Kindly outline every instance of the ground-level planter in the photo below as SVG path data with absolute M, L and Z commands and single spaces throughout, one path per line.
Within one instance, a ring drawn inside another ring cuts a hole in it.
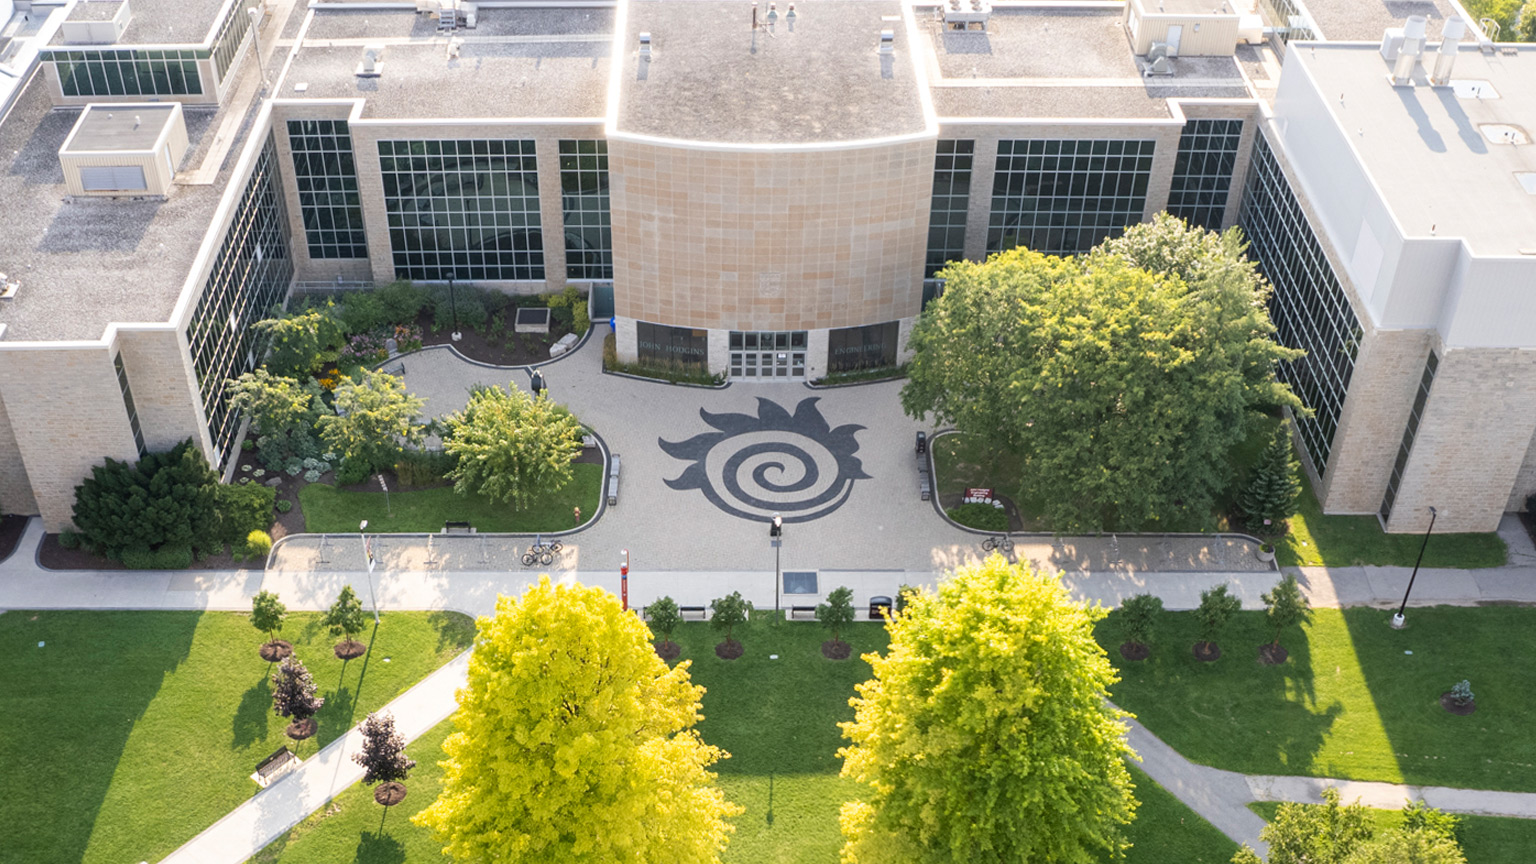
M 1268 543 L 1262 543 L 1256 551 L 1256 556 L 1259 561 L 1267 563 L 1274 561 L 1276 556 L 1274 546 Z
M 284 640 L 273 640 L 262 644 L 259 648 L 259 656 L 268 663 L 279 662 L 293 654 L 292 644 Z
M 1448 712 L 1458 716 L 1466 716 L 1475 712 L 1476 708 L 1475 700 L 1469 700 L 1465 702 L 1457 702 L 1450 690 L 1440 695 L 1440 705 Z
M 406 798 L 407 790 L 404 784 L 395 781 L 391 781 L 377 785 L 373 793 L 375 802 L 387 808 L 394 806 L 402 802 Z

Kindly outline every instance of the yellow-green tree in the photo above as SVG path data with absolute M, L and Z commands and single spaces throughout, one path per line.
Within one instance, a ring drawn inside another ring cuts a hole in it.
M 842 805 L 843 864 L 918 864 L 989 861 L 1089 864 L 1120 855 L 1126 846 L 1122 826 L 1131 821 L 1136 805 L 1125 759 L 1123 714 L 1106 703 L 1108 688 L 1117 678 L 1091 630 L 1105 612 L 1071 601 L 1059 582 L 997 556 L 960 570 L 939 584 L 937 593 L 912 593 L 903 612 L 891 619 L 889 653 L 865 655 L 875 671 L 873 679 L 858 686 L 854 722 L 844 723 L 843 774 L 867 786 L 864 799 Z
M 717 861 L 731 828 L 724 819 L 741 811 L 726 801 L 708 767 L 728 754 L 703 743 L 695 731 L 703 689 L 690 683 L 687 661 L 669 669 L 652 648 L 649 629 L 606 591 L 574 584 L 553 585 L 546 576 L 520 598 L 500 597 L 495 616 L 481 619 L 466 686 L 460 692 L 454 732 L 445 743 L 443 790 L 436 801 L 414 817 L 415 823 L 431 829 L 447 855 L 462 861 L 692 864 Z

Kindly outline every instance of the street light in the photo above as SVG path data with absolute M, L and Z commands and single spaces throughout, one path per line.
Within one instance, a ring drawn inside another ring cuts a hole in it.
M 256 61 L 261 79 L 261 89 L 265 89 L 266 84 L 264 66 L 260 45 L 259 29 L 261 18 L 261 9 L 251 7 L 248 11 L 251 21 Z
M 453 321 L 453 331 L 451 335 L 452 341 L 457 342 L 462 339 L 462 334 L 460 330 L 457 315 L 456 301 L 455 282 L 454 277 L 450 276 L 449 280 L 450 298 L 450 303 Z
M 360 537 L 362 538 L 365 560 L 367 568 L 368 580 L 376 627 L 379 623 L 379 616 L 378 605 L 373 583 L 372 576 L 375 566 L 375 561 L 368 538 L 364 532 L 368 524 L 367 520 L 362 520 L 359 527 Z
M 1418 570 L 1423 558 L 1429 537 L 1434 525 L 1437 514 L 1436 508 L 1432 506 L 1429 509 L 1431 519 L 1423 540 L 1420 551 L 1412 572 L 1400 609 L 1391 619 L 1391 626 L 1395 629 L 1402 629 L 1405 625 L 1405 610 Z
M 775 513 L 770 521 L 769 532 L 770 542 L 775 551 L 775 613 L 780 612 L 780 561 L 783 533 L 783 521 L 780 515 Z
M 621 599 L 623 611 L 629 611 L 628 600 L 628 592 L 627 588 L 629 568 L 629 549 L 622 550 L 623 558 L 620 569 L 621 571 Z

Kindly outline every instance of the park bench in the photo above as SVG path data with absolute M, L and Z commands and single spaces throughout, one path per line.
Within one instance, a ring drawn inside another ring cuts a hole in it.
M 476 529 L 467 521 L 445 521 L 441 534 L 472 534 L 476 533 Z
M 684 620 L 697 620 L 701 621 L 706 620 L 708 616 L 707 607 L 703 606 L 679 606 L 679 616 Z
M 802 620 L 809 619 L 814 620 L 816 607 L 809 605 L 792 605 L 789 609 L 788 620 Z
M 932 488 L 930 475 L 925 466 L 921 467 L 918 472 L 920 500 L 927 501 L 931 500 L 931 494 Z
M 611 506 L 616 506 L 618 500 L 621 463 L 619 454 L 613 454 L 610 459 L 608 478 L 607 504 Z
M 251 774 L 251 779 L 264 789 L 269 787 L 275 781 L 298 768 L 303 763 L 288 747 L 283 746 L 260 762 L 256 767 L 255 773 Z

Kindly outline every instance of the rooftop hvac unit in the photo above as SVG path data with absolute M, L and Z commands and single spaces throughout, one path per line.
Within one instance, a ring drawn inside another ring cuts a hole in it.
M 355 71 L 355 76 L 366 78 L 379 77 L 382 73 L 383 61 L 382 56 L 386 46 L 379 44 L 366 46 L 361 60 Z
M 67 44 L 113 44 L 119 41 L 132 19 L 132 12 L 126 0 L 80 0 L 69 13 L 67 18 L 60 26 L 60 35 Z
M 942 11 L 945 29 L 957 31 L 974 30 L 985 31 L 992 11 L 990 0 L 948 0 L 943 4 Z
M 16 295 L 20 286 L 19 282 L 10 278 L 4 273 L 0 273 L 0 299 L 13 299 Z

